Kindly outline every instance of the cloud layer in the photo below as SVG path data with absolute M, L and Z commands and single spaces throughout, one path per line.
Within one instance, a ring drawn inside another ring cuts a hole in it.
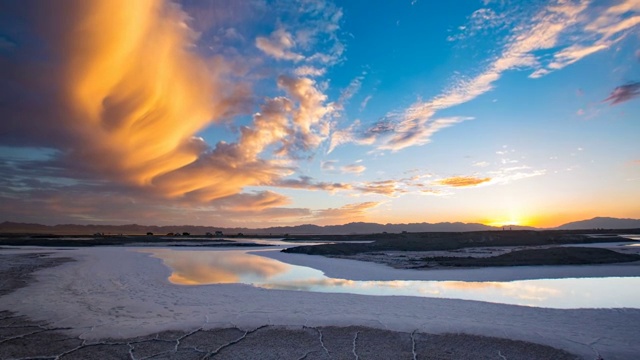
M 480 128 L 485 124 L 453 109 L 493 90 L 506 73 L 524 70 L 530 78 L 541 78 L 592 55 L 623 45 L 640 24 L 640 2 L 631 0 L 602 4 L 584 0 L 561 0 L 529 6 L 535 10 L 526 16 L 492 3 L 470 14 L 460 36 L 451 36 L 449 44 L 460 43 L 479 35 L 497 34 L 498 43 L 484 61 L 478 61 L 471 72 L 454 74 L 445 88 L 425 82 L 425 93 L 437 94 L 424 100 L 413 93 L 389 104 L 388 84 L 377 84 L 381 70 L 367 60 L 348 66 L 343 39 L 357 39 L 342 28 L 343 10 L 328 0 L 282 1 L 196 1 L 144 0 L 133 2 L 123 0 L 67 1 L 63 4 L 26 0 L 0 3 L 0 102 L 4 114 L 0 126 L 0 217 L 63 222 L 125 222 L 133 218 L 151 223 L 170 216 L 173 222 L 249 221 L 260 222 L 342 222 L 380 211 L 379 205 L 413 194 L 447 196 L 474 188 L 506 183 L 547 173 L 524 166 L 495 169 L 499 162 L 467 161 L 476 168 L 462 168 L 436 161 L 424 164 L 414 177 L 405 174 L 398 152 L 431 142 L 439 131 L 462 124 Z M 640 83 L 633 82 L 618 87 L 603 101 L 616 105 L 640 96 Z M 305 203 L 292 196 L 303 191 L 322 191 L 330 200 L 322 205 Z M 333 160 L 321 158 L 348 143 L 371 147 L 355 154 L 353 147 L 332 153 Z M 502 166 L 524 160 L 502 159 Z M 427 46 L 418 40 L 408 46 Z

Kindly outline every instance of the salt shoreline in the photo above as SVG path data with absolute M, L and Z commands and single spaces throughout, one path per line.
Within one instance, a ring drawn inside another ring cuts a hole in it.
M 110 248 L 106 247 L 59 251 L 46 249 L 56 257 L 72 257 L 78 261 L 36 273 L 38 281 L 0 298 L 0 309 L 15 311 L 37 321 L 45 321 L 57 327 L 72 327 L 71 332 L 86 339 L 127 338 L 168 330 L 213 329 L 232 327 L 248 330 L 262 325 L 303 326 L 315 327 L 332 326 L 364 326 L 411 333 L 416 332 L 435 334 L 458 333 L 498 337 L 532 342 L 560 348 L 585 358 L 594 358 L 597 352 L 607 359 L 629 359 L 640 350 L 634 334 L 640 333 L 640 309 L 593 309 L 559 310 L 495 304 L 474 301 L 388 296 L 379 297 L 347 294 L 328 294 L 260 289 L 242 285 L 177 286 L 166 281 L 170 271 L 159 260 L 127 248 Z M 336 264 L 330 261 L 324 267 Z M 381 276 L 382 272 L 378 269 L 376 275 Z
M 261 250 L 248 252 L 294 265 L 307 266 L 323 271 L 327 277 L 365 281 L 404 280 L 470 281 L 506 281 L 540 279 L 574 278 L 589 277 L 611 277 L 640 276 L 640 262 L 635 262 L 615 264 L 587 265 L 537 266 L 462 268 L 453 269 L 449 268 L 423 269 L 396 269 L 380 263 L 360 260 L 356 258 L 342 258 L 280 252 L 279 250 Z

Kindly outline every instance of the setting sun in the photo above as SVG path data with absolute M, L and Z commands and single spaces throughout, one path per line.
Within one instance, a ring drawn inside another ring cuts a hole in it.
M 486 223 L 484 224 L 491 226 L 497 227 L 501 227 L 513 225 L 513 226 L 522 225 L 528 225 L 520 221 L 512 218 L 508 220 L 504 219 L 497 220 Z

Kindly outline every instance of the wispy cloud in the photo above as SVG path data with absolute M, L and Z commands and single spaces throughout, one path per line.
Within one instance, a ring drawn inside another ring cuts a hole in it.
M 452 187 L 471 187 L 479 185 L 491 181 L 491 177 L 487 177 L 463 176 L 455 176 L 446 178 L 434 181 L 433 184 L 438 185 Z
M 407 191 L 401 187 L 402 183 L 398 181 L 394 180 L 381 180 L 379 181 L 365 182 L 355 187 L 355 189 L 365 194 L 375 194 L 394 197 Z
M 360 105 L 360 109 L 361 113 L 367 106 L 369 102 L 372 98 L 374 96 L 370 95 L 367 95 L 362 101 Z
M 326 69 L 322 68 L 318 68 L 313 66 L 304 65 L 304 66 L 297 67 L 294 71 L 295 75 L 296 75 L 300 77 L 315 77 L 322 76 L 326 73 Z
M 236 194 L 225 198 L 219 199 L 215 204 L 228 210 L 239 211 L 261 211 L 270 208 L 279 207 L 290 204 L 290 200 L 286 196 L 270 191 L 261 191 L 257 192 Z
M 339 98 L 337 102 L 337 105 L 342 108 L 360 89 L 362 85 L 362 80 L 363 82 L 366 72 L 354 78 L 349 84 L 341 93 Z
M 366 169 L 366 167 L 362 165 L 358 164 L 350 164 L 341 167 L 342 172 L 345 173 L 358 174 L 363 173 Z
M 279 179 L 267 185 L 279 187 L 299 189 L 314 190 L 332 191 L 341 190 L 349 190 L 353 188 L 350 184 L 333 182 L 320 182 L 316 181 L 312 178 L 307 176 L 301 176 L 297 179 Z
M 327 160 L 321 162 L 321 168 L 324 170 L 331 171 L 335 170 L 336 166 L 336 164 L 339 162 L 336 160 Z
M 494 83 L 499 80 L 503 73 L 510 70 L 534 67 L 539 63 L 534 51 L 553 48 L 557 46 L 561 34 L 579 22 L 579 16 L 587 7 L 588 3 L 584 1 L 577 2 L 563 1 L 547 6 L 531 19 L 517 27 L 507 38 L 501 53 L 478 75 L 467 80 L 462 79 L 441 95 L 429 102 L 414 104 L 409 111 L 425 116 L 436 110 L 447 108 L 467 102 L 493 89 Z
M 620 86 L 616 87 L 612 92 L 607 98 L 602 101 L 608 102 L 612 105 L 616 105 L 633 99 L 640 96 L 640 82 L 633 82 Z
M 453 194 L 452 192 L 442 190 L 434 189 L 424 189 L 419 191 L 420 195 L 431 196 L 441 197 L 442 196 L 447 196 Z
M 454 34 L 449 36 L 446 40 L 451 41 L 461 41 L 475 36 L 480 34 L 485 35 L 491 31 L 499 30 L 505 28 L 513 22 L 515 18 L 514 14 L 508 13 L 504 11 L 497 12 L 491 8 L 482 8 L 473 12 L 468 18 L 468 22 L 464 25 L 459 26 Z
M 407 147 L 426 144 L 430 142 L 433 135 L 437 132 L 443 129 L 464 121 L 474 119 L 470 117 L 460 117 L 438 118 L 434 119 L 426 118 L 415 118 L 411 120 L 396 120 L 396 117 L 392 115 L 379 121 L 368 127 L 363 128 L 359 122 L 354 122 L 348 129 L 335 130 L 332 134 L 328 152 L 333 151 L 336 147 L 346 143 L 354 143 L 362 145 L 367 145 L 376 144 L 378 149 L 385 150 L 398 151 Z
M 417 117 L 417 118 L 408 117 L 396 124 L 391 134 L 387 137 L 383 137 L 382 143 L 378 147 L 379 149 L 397 151 L 407 147 L 427 144 L 431 141 L 431 137 L 437 132 L 443 129 L 464 121 L 474 119 L 470 117 L 460 117 L 438 118 L 434 119 Z
M 364 130 L 352 127 L 334 132 L 335 139 L 332 138 L 330 150 L 341 144 L 352 142 L 362 144 L 376 144 L 377 149 L 397 151 L 407 147 L 426 144 L 437 131 L 469 119 L 469 117 L 455 117 L 443 119 L 434 119 L 437 111 L 453 107 L 470 101 L 490 91 L 506 71 L 526 69 L 536 69 L 529 77 L 538 78 L 576 62 L 585 57 L 608 48 L 629 35 L 629 29 L 635 27 L 640 19 L 635 13 L 640 11 L 636 0 L 627 0 L 617 5 L 609 6 L 604 12 L 589 8 L 590 1 L 558 1 L 545 7 L 529 19 L 523 20 L 507 37 L 501 52 L 478 75 L 468 78 L 460 78 L 444 92 L 428 101 L 418 101 L 402 112 L 389 114 L 382 120 Z M 490 9 L 481 9 L 472 14 L 471 18 L 474 31 L 482 28 L 499 26 L 507 20 Z M 538 54 L 541 50 L 552 51 L 551 61 L 548 56 L 542 57 Z M 380 124 L 385 124 L 384 131 L 380 131 Z
M 545 169 L 533 170 L 528 166 L 516 166 L 514 167 L 505 168 L 490 172 L 487 174 L 491 176 L 491 180 L 488 184 L 492 185 L 503 184 L 507 184 L 511 182 L 534 177 L 545 175 L 547 173 Z
M 370 210 L 379 206 L 382 202 L 363 202 L 361 203 L 348 204 L 338 208 L 332 208 L 319 210 L 314 213 L 314 216 L 321 219 L 326 218 L 332 219 L 336 218 L 341 219 L 358 219 L 364 216 Z
M 344 47 L 337 34 L 343 14 L 341 9 L 331 2 L 323 0 L 316 0 L 297 3 L 281 3 L 279 7 L 290 15 L 286 25 L 282 24 L 267 36 L 257 36 L 254 45 L 264 53 L 277 60 L 313 63 L 320 66 L 329 66 L 339 61 L 344 51 Z M 322 76 L 327 70 L 322 67 L 307 65 L 302 65 L 295 69 L 294 73 L 298 76 Z M 318 42 L 326 45 L 324 51 L 320 52 L 315 49 Z
M 268 55 L 279 60 L 290 60 L 296 62 L 303 60 L 304 56 L 291 50 L 295 45 L 294 39 L 290 33 L 283 29 L 280 28 L 271 33 L 269 37 L 257 37 L 255 43 L 256 47 Z
M 564 32 L 569 32 L 571 45 L 561 49 L 553 55 L 553 60 L 545 65 L 543 65 L 530 76 L 533 78 L 537 78 L 576 62 L 592 54 L 609 48 L 631 34 L 630 30 L 640 24 L 640 6 L 637 0 L 624 0 L 615 5 L 611 5 L 603 11 L 597 8 L 593 10 L 585 8 L 590 5 L 587 0 L 580 3 L 586 7 L 575 14 L 575 20 L 568 29 L 563 29 Z

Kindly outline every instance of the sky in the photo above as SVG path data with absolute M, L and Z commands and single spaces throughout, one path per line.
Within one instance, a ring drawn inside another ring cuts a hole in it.
M 121 0 L 1 1 L 0 15 L 0 220 L 49 224 L 105 224 L 192 225 L 260 227 L 306 224 L 453 222 L 476 222 L 497 226 L 509 224 L 549 227 L 598 216 L 640 219 L 640 0 L 563 0 L 541 1 L 480 0 L 431 1 L 423 0 L 374 1 L 286 0 L 134 1 Z

